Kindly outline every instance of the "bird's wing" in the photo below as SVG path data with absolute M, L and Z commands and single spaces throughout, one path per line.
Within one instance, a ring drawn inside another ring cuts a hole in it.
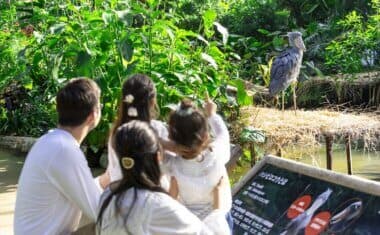
M 296 48 L 291 48 L 286 50 L 276 57 L 272 64 L 271 69 L 270 76 L 271 78 L 269 87 L 269 91 L 271 95 L 275 95 L 280 92 L 286 89 L 290 85 L 291 81 L 291 75 L 296 69 L 298 63 L 301 59 L 300 52 Z

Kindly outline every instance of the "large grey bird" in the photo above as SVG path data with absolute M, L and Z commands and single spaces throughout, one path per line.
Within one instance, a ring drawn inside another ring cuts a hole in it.
M 290 48 L 284 51 L 279 55 L 275 59 L 272 64 L 270 73 L 270 77 L 269 92 L 271 96 L 277 96 L 279 92 L 282 92 L 282 110 L 284 110 L 284 92 L 291 84 L 293 91 L 293 98 L 295 113 L 297 108 L 296 101 L 296 95 L 295 91 L 297 83 L 297 79 L 299 75 L 302 62 L 303 54 L 306 49 L 302 39 L 302 33 L 295 31 L 297 32 L 288 32 L 287 34 L 289 41 Z

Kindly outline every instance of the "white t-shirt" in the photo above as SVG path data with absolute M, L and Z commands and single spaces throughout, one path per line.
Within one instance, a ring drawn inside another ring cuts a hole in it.
M 221 117 L 217 115 L 212 115 L 208 120 L 211 133 L 214 137 L 209 149 L 204 150 L 200 155 L 193 159 L 185 159 L 179 156 L 170 157 L 170 155 L 166 155 L 161 167 L 164 173 L 170 176 L 174 176 L 178 182 L 179 192 L 179 200 L 193 213 L 201 219 L 203 219 L 213 211 L 213 190 L 222 176 L 228 179 L 228 175 L 225 166 L 230 157 L 230 152 L 229 133 Z M 221 209 L 226 213 L 231 209 L 232 203 L 231 189 L 228 187 L 228 192 L 224 194 L 225 198 L 222 200 L 224 203 Z
M 108 144 L 108 162 L 107 171 L 108 171 L 110 175 L 111 181 L 112 182 L 119 180 L 122 178 L 122 174 L 119 162 L 119 160 L 111 144 L 111 142 L 109 139 Z M 152 128 L 156 131 L 157 135 L 161 138 L 166 139 L 168 138 L 168 131 L 166 126 L 163 122 L 156 120 L 151 120 L 150 124 Z M 166 180 L 164 177 L 165 181 L 164 184 L 167 184 Z
M 123 234 L 144 235 L 182 235 L 192 235 L 215 234 L 222 235 L 230 233 L 228 225 L 225 219 L 225 213 L 215 209 L 204 221 L 201 221 L 181 204 L 166 194 L 141 189 L 137 191 L 137 198 L 133 203 L 134 189 L 132 188 L 126 191 L 121 201 L 121 211 L 123 215 L 116 212 L 115 204 L 116 198 L 114 195 L 102 216 L 102 225 L 100 229 L 98 225 L 96 234 L 107 235 Z M 101 204 L 110 194 L 111 190 L 106 190 L 101 199 Z M 125 216 L 130 210 L 130 214 L 125 221 Z
M 77 228 L 81 217 L 81 211 L 94 222 L 96 221 L 99 200 L 102 190 L 97 179 L 93 178 L 84 155 L 78 143 L 75 139 L 69 132 L 59 129 L 55 129 L 50 131 L 39 139 L 34 145 L 28 154 L 20 176 L 17 193 L 14 220 L 14 231 L 15 235 L 69 234 Z

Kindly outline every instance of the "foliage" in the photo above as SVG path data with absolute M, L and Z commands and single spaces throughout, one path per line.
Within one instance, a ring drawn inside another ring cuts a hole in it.
M 263 131 L 258 129 L 256 129 L 251 126 L 244 128 L 240 136 L 240 140 L 244 143 L 264 143 L 265 141 L 265 135 Z
M 350 12 L 343 20 L 340 20 L 336 25 L 346 32 L 331 42 L 326 48 L 325 59 L 326 57 L 326 64 L 331 71 L 336 72 L 346 72 L 353 73 L 362 71 L 364 65 L 369 66 L 374 66 L 379 57 L 380 45 L 380 5 L 378 0 L 373 0 L 372 4 L 376 14 L 370 15 L 367 22 L 364 21 L 362 16 L 355 11 Z
M 262 78 L 262 69 L 260 65 L 265 64 L 287 46 L 287 40 L 282 36 L 288 31 L 298 30 L 302 32 L 307 50 L 304 56 L 304 65 L 301 71 L 300 80 L 308 79 L 308 77 L 325 73 L 341 72 L 346 73 L 352 72 L 349 64 L 347 67 L 336 69 L 332 65 L 325 66 L 327 59 L 325 52 L 327 46 L 335 39 L 338 41 L 343 38 L 348 28 L 340 27 L 337 23 L 351 11 L 356 11 L 358 15 L 363 15 L 359 22 L 365 27 L 369 21 L 373 28 L 376 24 L 374 18 L 376 11 L 379 7 L 372 7 L 369 0 L 338 1 L 332 0 L 324 0 L 320 1 L 312 0 L 282 0 L 278 1 L 270 0 L 237 0 L 231 2 L 228 6 L 229 10 L 222 14 L 221 21 L 229 30 L 232 35 L 235 34 L 231 39 L 233 39 L 232 45 L 242 58 L 241 65 L 242 70 L 241 75 L 246 79 L 261 85 L 266 85 Z M 361 34 L 358 40 L 370 41 L 373 42 L 373 31 L 370 33 L 365 33 Z M 338 46 L 334 52 L 343 53 Z M 364 69 L 360 67 L 356 71 Z
M 13 133 L 31 135 L 38 135 L 51 128 L 54 121 L 54 98 L 57 91 L 66 81 L 73 77 L 86 76 L 95 79 L 102 89 L 103 114 L 101 123 L 96 130 L 91 133 L 87 140 L 94 152 L 104 147 L 110 125 L 115 115 L 122 82 L 129 75 L 137 72 L 149 74 L 155 81 L 157 89 L 159 106 L 163 107 L 169 103 L 177 103 L 182 97 L 187 96 L 199 100 L 207 90 L 212 97 L 218 97 L 220 104 L 229 106 L 230 102 L 225 95 L 225 87 L 231 79 L 238 77 L 237 69 L 231 63 L 237 59 L 228 43 L 228 31 L 217 21 L 217 12 L 207 8 L 199 18 L 203 19 L 198 32 L 179 27 L 177 23 L 179 16 L 172 8 L 162 11 L 165 7 L 161 1 L 118 1 L 114 0 L 104 1 L 47 1 L 40 0 L 27 2 L 19 1 L 0 12 L 0 69 L 3 78 L 0 83 L 0 91 L 13 83 L 20 85 L 31 93 L 26 97 L 19 97 L 25 103 L 32 107 L 29 114 L 33 117 L 32 128 L 25 123 L 17 126 L 9 123 L 4 112 L 24 112 L 21 106 L 16 107 L 16 111 L 2 109 L 0 124 L 2 133 Z M 12 116 L 18 120 L 22 117 Z M 174 5 L 175 1 L 167 3 Z M 28 131 L 30 127 L 34 131 Z

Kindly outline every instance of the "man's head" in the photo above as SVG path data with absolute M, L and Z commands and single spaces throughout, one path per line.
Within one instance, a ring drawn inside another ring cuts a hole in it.
M 72 127 L 76 127 L 85 124 L 89 125 L 91 129 L 95 127 L 99 122 L 101 114 L 100 111 L 101 111 L 100 102 L 100 90 L 96 83 L 93 80 L 85 78 L 77 78 L 69 81 L 69 83 L 59 90 L 56 99 L 57 104 L 56 107 L 58 114 L 58 124 L 62 126 Z

